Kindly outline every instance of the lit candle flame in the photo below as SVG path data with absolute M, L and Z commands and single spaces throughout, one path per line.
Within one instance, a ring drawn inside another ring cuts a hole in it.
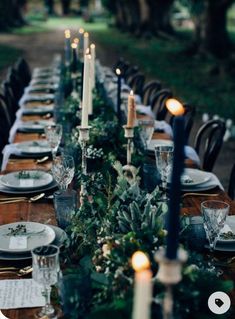
M 134 96 L 134 93 L 132 89 L 130 92 L 131 97 L 132 96 Z
M 69 39 L 71 36 L 69 29 L 68 32 L 65 32 L 65 38 Z
M 86 54 L 87 56 L 90 52 L 89 48 L 87 48 L 86 50 Z
M 132 257 L 132 266 L 134 270 L 138 272 L 144 270 L 149 269 L 150 267 L 150 263 L 148 257 L 143 252 L 139 251 L 138 251 L 134 253 Z
M 169 112 L 176 116 L 179 116 L 184 114 L 184 109 L 183 105 L 177 100 L 172 98 L 166 101 L 166 106 Z
M 84 37 L 88 38 L 89 37 L 89 33 L 87 32 L 85 32 L 84 35 Z
M 82 28 L 80 28 L 79 31 L 80 34 L 83 34 L 84 33 L 84 29 Z
M 72 43 L 71 45 L 72 49 L 76 49 L 77 47 L 77 43 Z
M 116 70 L 116 74 L 119 75 L 121 75 L 121 71 L 118 67 Z
M 78 46 L 79 42 L 79 39 L 78 38 L 74 38 L 73 42 L 77 44 Z
M 91 43 L 93 44 L 90 45 L 91 49 L 95 49 L 95 44 Z

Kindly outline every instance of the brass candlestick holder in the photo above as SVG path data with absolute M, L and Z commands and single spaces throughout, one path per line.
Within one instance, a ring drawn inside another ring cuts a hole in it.
M 82 152 L 82 175 L 87 175 L 87 148 L 90 137 L 89 134 L 91 126 L 85 127 L 81 127 L 80 125 L 79 130 L 79 142 L 81 146 Z M 80 199 L 81 205 L 84 201 L 85 196 L 87 196 L 87 192 L 85 183 L 82 180 L 81 185 L 80 195 Z
M 124 167 L 123 165 L 123 171 L 128 180 L 132 180 L 134 177 L 136 169 L 132 164 L 131 166 L 132 155 L 134 146 L 133 145 L 134 129 L 133 127 L 129 127 L 126 125 L 123 126 L 125 133 L 124 135 L 127 140 L 127 163 Z
M 181 249 L 178 250 L 177 258 L 172 260 L 167 258 L 165 255 L 165 249 L 160 249 L 155 255 L 155 259 L 159 264 L 159 270 L 156 277 L 160 282 L 164 284 L 166 289 L 164 298 L 163 303 L 163 319 L 173 319 L 173 307 L 174 303 L 173 292 L 173 286 L 177 284 L 181 281 L 182 277 L 181 270 L 182 272 L 182 266 L 187 260 L 187 254 L 185 250 Z

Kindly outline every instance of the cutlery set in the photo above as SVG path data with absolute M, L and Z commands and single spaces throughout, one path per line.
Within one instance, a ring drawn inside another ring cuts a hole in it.
M 15 203 L 20 202 L 26 202 L 30 203 L 35 202 L 45 197 L 45 193 L 41 193 L 32 197 L 8 197 L 0 198 L 0 205 L 3 204 Z

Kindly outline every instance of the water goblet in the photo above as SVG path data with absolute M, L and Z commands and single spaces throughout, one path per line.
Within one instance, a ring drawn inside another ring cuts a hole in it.
M 154 120 L 138 120 L 138 124 L 141 129 L 140 132 L 140 136 L 144 146 L 145 151 L 146 150 L 151 140 L 154 130 Z
M 174 147 L 173 146 L 169 146 L 163 145 L 161 146 L 156 146 L 155 149 L 155 155 L 157 168 L 161 176 L 162 187 L 164 191 L 162 199 L 165 200 L 167 199 L 166 193 L 167 185 L 167 180 L 168 180 L 172 170 L 172 166 L 173 156 Z
M 73 157 L 69 155 L 60 155 L 54 157 L 52 165 L 52 174 L 55 180 L 59 185 L 60 190 L 66 190 L 71 182 L 74 176 L 75 170 L 75 165 Z
M 61 141 L 62 135 L 62 125 L 58 124 L 53 124 L 55 125 L 50 125 L 45 127 L 44 130 L 46 137 L 47 140 L 52 152 L 52 157 L 54 158 L 56 155 L 59 145 Z
M 52 319 L 56 318 L 56 312 L 54 308 L 51 304 L 50 296 L 51 292 L 51 286 L 57 283 L 60 270 L 59 261 L 59 247 L 52 245 L 42 246 L 37 247 L 32 250 L 32 262 L 33 272 L 32 276 L 34 281 L 43 286 L 43 293 L 45 297 L 46 304 L 39 312 L 35 314 L 37 318 L 47 317 Z
M 219 237 L 221 229 L 224 227 L 225 221 L 227 216 L 229 212 L 229 204 L 226 203 L 221 201 L 215 200 L 209 200 L 201 203 L 201 210 L 203 218 L 203 223 L 204 227 L 209 243 L 209 248 L 211 252 L 215 249 L 216 243 Z

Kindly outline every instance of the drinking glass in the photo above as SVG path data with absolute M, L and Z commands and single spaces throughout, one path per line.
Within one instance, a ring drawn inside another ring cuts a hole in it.
M 154 120 L 138 120 L 138 124 L 141 130 L 140 131 L 140 136 L 144 146 L 144 149 L 148 149 L 147 148 L 151 140 L 154 130 Z
M 54 124 L 56 125 L 50 125 L 45 127 L 44 130 L 46 137 L 47 140 L 52 152 L 52 157 L 54 158 L 56 155 L 59 145 L 61 141 L 62 135 L 62 125 L 58 124 Z
M 167 185 L 167 181 L 169 176 L 170 176 L 172 169 L 173 154 L 174 148 L 173 146 L 167 146 L 163 145 L 165 146 L 156 146 L 155 149 L 155 155 L 157 168 L 161 176 L 162 187 L 164 191 L 165 191 L 163 195 L 163 199 L 167 199 L 166 193 Z
M 75 168 L 74 160 L 72 156 L 68 155 L 62 155 L 58 156 L 55 156 L 53 160 L 52 167 L 52 174 L 55 180 L 59 185 L 60 190 L 66 190 L 71 182 L 74 176 Z
M 207 237 L 208 238 L 210 251 L 212 251 L 215 249 L 216 243 L 219 237 L 221 229 L 224 227 L 225 221 L 229 211 L 229 204 L 226 203 L 221 201 L 213 200 L 209 200 L 201 203 L 201 210 L 203 218 L 203 222 Z
M 60 272 L 59 259 L 59 247 L 52 245 L 42 246 L 37 247 L 32 250 L 32 261 L 33 273 L 32 275 L 34 280 L 39 284 L 43 286 L 43 293 L 45 297 L 46 302 L 45 306 L 35 315 L 39 318 L 43 318 L 41 317 L 46 316 L 49 318 L 56 318 L 56 312 L 54 308 L 51 304 L 50 296 L 51 292 L 51 286 L 56 284 L 58 280 L 59 270 Z

